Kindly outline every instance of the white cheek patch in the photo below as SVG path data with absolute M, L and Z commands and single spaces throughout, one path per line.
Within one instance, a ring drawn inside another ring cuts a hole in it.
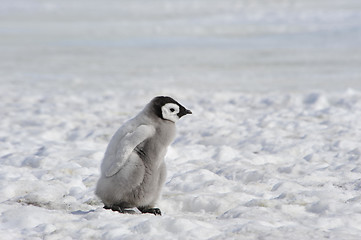
M 177 115 L 179 112 L 179 106 L 176 104 L 172 103 L 168 103 L 163 106 L 162 107 L 162 114 L 163 118 L 169 120 L 173 122 L 175 122 L 179 120 L 179 116 Z

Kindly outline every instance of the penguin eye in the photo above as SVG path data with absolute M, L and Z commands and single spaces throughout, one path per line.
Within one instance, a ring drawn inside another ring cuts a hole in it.
M 170 108 L 170 111 L 173 112 L 176 110 L 174 108 Z

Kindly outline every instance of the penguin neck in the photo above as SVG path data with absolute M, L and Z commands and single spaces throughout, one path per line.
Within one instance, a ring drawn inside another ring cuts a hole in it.
M 161 120 L 159 126 L 157 130 L 157 134 L 158 134 L 163 144 L 168 147 L 173 141 L 175 137 L 176 131 L 176 126 L 174 122 L 169 121 L 160 119 Z

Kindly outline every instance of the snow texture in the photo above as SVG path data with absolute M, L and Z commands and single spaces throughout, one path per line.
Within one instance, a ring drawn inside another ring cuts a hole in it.
M 0 239 L 40 238 L 57 239 L 75 238 L 80 239 L 140 239 L 173 238 L 203 239 L 207 238 L 224 239 L 233 238 L 252 239 L 260 237 L 271 239 L 285 238 L 292 239 L 307 238 L 356 239 L 361 233 L 361 211 L 360 204 L 361 168 L 360 157 L 361 93 L 353 91 L 337 94 L 314 93 L 310 94 L 250 94 L 238 93 L 216 94 L 210 99 L 207 94 L 191 93 L 182 99 L 195 114 L 178 122 L 178 135 L 167 156 L 168 177 L 161 200 L 158 205 L 165 216 L 157 217 L 149 215 L 124 215 L 102 209 L 102 204 L 94 195 L 94 188 L 99 175 L 100 162 L 111 135 L 121 122 L 138 109 L 132 104 L 124 107 L 121 103 L 130 98 L 139 103 L 143 101 L 143 94 L 124 95 L 110 94 L 71 96 L 62 93 L 42 96 L 12 93 L 1 91 L 1 131 L 0 136 L 1 176 L 1 216 Z
M 361 6 L 359 0 L 331 1 L 314 0 L 298 1 L 208 1 L 203 0 L 185 1 L 105 1 L 67 1 L 3 0 L 0 9 L 0 239 L 279 239 L 358 239 L 361 235 L 361 73 Z M 147 214 L 130 215 L 104 210 L 101 202 L 93 193 L 100 174 L 100 166 L 108 141 L 122 123 L 140 111 L 156 95 L 171 95 L 194 113 L 177 121 L 177 135 L 166 156 L 168 174 L 162 197 L 157 206 L 162 210 L 163 216 Z

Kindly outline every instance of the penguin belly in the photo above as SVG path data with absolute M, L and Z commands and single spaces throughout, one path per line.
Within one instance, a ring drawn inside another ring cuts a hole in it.
M 137 154 L 134 151 L 129 157 L 127 161 L 119 172 L 111 177 L 107 177 L 103 174 L 99 180 L 96 189 L 96 194 L 103 202 L 106 206 L 110 206 L 122 204 L 130 205 L 128 207 L 134 207 L 134 202 L 131 195 L 132 190 L 137 188 L 143 181 L 145 173 L 145 168 L 144 164 Z
M 154 206 L 160 195 L 166 176 L 166 171 L 165 164 L 163 164 L 158 168 L 150 168 L 145 162 L 144 167 L 144 171 L 145 169 L 143 181 L 136 187 L 132 189 L 128 195 L 129 199 L 128 201 L 134 203 L 132 207 L 154 207 Z
M 150 168 L 141 158 L 135 150 L 130 156 L 128 160 L 121 170 L 116 175 L 109 177 L 102 176 L 98 182 L 96 189 L 96 194 L 103 202 L 107 206 L 118 206 L 124 208 L 128 208 L 144 206 L 150 206 L 154 205 L 160 194 L 162 186 L 165 180 L 166 171 L 165 170 L 165 164 L 162 164 L 159 169 Z

